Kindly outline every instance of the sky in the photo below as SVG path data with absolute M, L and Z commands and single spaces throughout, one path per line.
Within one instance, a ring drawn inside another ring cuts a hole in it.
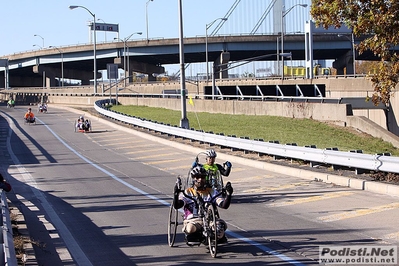
M 148 38 L 179 38 L 179 31 L 178 0 L 114 0 L 109 2 L 96 0 L 20 0 L 8 1 L 2 0 L 0 22 L 2 26 L 0 33 L 0 56 L 33 50 L 51 46 L 71 46 L 90 42 L 89 35 L 88 22 L 94 18 L 84 8 L 69 9 L 69 5 L 77 5 L 86 7 L 95 15 L 98 23 L 119 24 L 119 35 L 114 32 L 97 32 L 97 43 L 114 41 L 114 38 L 125 38 L 136 32 L 142 32 L 142 35 L 134 34 L 130 40 L 147 38 L 147 25 L 148 27 Z M 224 17 L 236 0 L 182 0 L 183 6 L 183 13 L 184 37 L 205 36 L 206 25 L 219 18 Z M 217 34 L 245 34 L 251 31 L 272 0 L 242 0 L 233 14 Z M 269 15 L 257 34 L 269 31 L 274 19 Z M 310 0 L 285 0 L 287 6 L 297 3 L 311 2 Z M 303 31 L 304 18 L 300 17 L 301 22 L 298 30 Z M 309 12 L 309 7 L 301 12 Z M 209 28 L 208 35 L 213 30 Z M 294 12 L 290 12 L 294 16 Z

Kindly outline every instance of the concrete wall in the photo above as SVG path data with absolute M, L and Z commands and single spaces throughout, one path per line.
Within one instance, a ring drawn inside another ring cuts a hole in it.
M 193 106 L 187 104 L 187 111 L 256 115 L 268 115 L 311 119 L 334 122 L 340 125 L 352 126 L 362 131 L 385 140 L 392 139 L 387 132 L 387 118 L 383 110 L 351 110 L 350 106 L 337 104 L 298 103 L 278 102 L 251 102 L 230 100 L 226 101 L 214 100 L 216 101 L 195 99 L 195 111 Z M 326 78 L 307 79 L 297 78 L 299 79 L 282 80 L 278 78 L 265 80 L 248 79 L 230 80 L 218 80 L 215 85 L 220 86 L 251 85 L 288 85 L 299 84 L 304 85 L 325 84 L 327 98 L 356 97 L 371 97 L 374 91 L 371 81 L 365 78 L 346 78 L 330 76 Z M 97 99 L 109 98 L 109 91 L 106 91 L 107 83 L 103 86 L 99 84 L 98 93 L 105 96 L 92 97 L 94 87 L 86 86 L 44 89 L 40 87 L 36 88 L 14 89 L 12 93 L 44 93 L 49 95 L 50 104 L 93 105 Z M 180 90 L 180 82 L 157 82 L 155 83 L 135 83 L 120 91 L 118 95 L 151 94 L 162 94 L 164 90 Z M 125 105 L 131 104 L 166 108 L 176 110 L 181 110 L 181 99 L 119 97 L 119 101 Z M 389 131 L 395 135 L 399 135 L 399 128 L 396 114 L 399 109 L 399 97 L 392 97 L 389 115 Z M 186 89 L 191 97 L 202 98 L 205 86 L 211 86 L 211 82 L 199 82 L 198 86 L 187 82 Z M 0 95 L 4 100 L 7 95 Z M 112 88 L 113 99 L 115 92 Z

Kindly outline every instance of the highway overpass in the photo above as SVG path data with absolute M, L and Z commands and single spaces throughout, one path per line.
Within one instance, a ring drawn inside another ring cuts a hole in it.
M 83 85 L 88 85 L 93 77 L 93 44 L 78 45 L 43 49 L 3 56 L 2 59 L 8 59 L 9 87 L 27 87 L 43 85 L 43 76 L 47 77 L 46 86 L 56 86 L 56 78 L 62 78 L 62 71 L 64 79 L 74 79 L 81 80 Z M 124 42 L 115 42 L 101 43 L 96 45 L 97 70 L 107 70 L 107 64 L 118 64 L 121 69 L 124 65 L 124 50 L 128 51 L 127 56 L 129 60 L 125 71 L 148 74 L 151 80 L 153 73 L 164 73 L 164 65 L 179 64 L 179 38 L 172 39 L 142 40 L 126 41 L 127 48 L 124 49 Z M 208 37 L 208 54 L 209 62 L 224 63 L 231 61 L 237 61 L 259 56 L 276 54 L 279 35 L 242 35 L 240 36 L 220 36 Z M 313 52 L 314 60 L 332 59 L 350 62 L 344 59 L 351 55 L 352 47 L 351 41 L 337 34 L 313 34 Z M 206 37 L 193 37 L 184 39 L 185 63 L 206 62 Z M 292 60 L 305 60 L 305 38 L 303 34 L 291 34 L 284 37 L 284 52 L 292 52 Z M 0 66 L 0 87 L 5 87 L 5 68 Z M 355 57 L 359 60 L 372 60 L 376 58 L 372 55 L 366 53 Z M 277 56 L 271 56 L 260 59 L 264 61 L 276 61 Z M 101 73 L 96 76 L 101 79 Z M 347 65 L 341 64 L 342 69 Z M 357 44 L 360 39 L 354 40 Z

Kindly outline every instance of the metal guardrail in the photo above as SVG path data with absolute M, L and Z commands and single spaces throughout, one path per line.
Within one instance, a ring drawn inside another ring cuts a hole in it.
M 348 167 L 356 170 L 368 170 L 395 173 L 399 173 L 399 157 L 388 156 L 376 154 L 377 155 L 349 152 L 343 152 L 334 150 L 320 149 L 308 147 L 302 147 L 291 145 L 286 145 L 235 137 L 231 136 L 227 136 L 181 128 L 154 122 L 139 118 L 134 117 L 108 110 L 103 106 L 110 103 L 108 99 L 106 100 L 100 100 L 95 102 L 94 107 L 100 114 L 125 123 L 134 125 L 174 136 L 195 140 L 200 142 L 209 143 L 221 146 L 250 151 L 289 159 L 289 158 L 328 165 Z
M 11 224 L 11 220 L 6 196 L 4 191 L 1 189 L 1 226 L 2 226 L 0 234 L 1 234 L 0 239 L 2 246 L 0 253 L 0 261 L 1 265 L 15 266 L 18 265 L 16 257 L 15 249 L 13 239 L 13 233 Z

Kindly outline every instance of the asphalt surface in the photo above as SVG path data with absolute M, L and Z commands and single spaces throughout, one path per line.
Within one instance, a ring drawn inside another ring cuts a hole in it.
M 228 224 L 228 244 L 221 246 L 218 258 L 211 258 L 205 247 L 189 247 L 184 244 L 182 233 L 178 235 L 175 248 L 168 247 L 166 239 L 167 218 L 174 184 L 177 175 L 185 176 L 196 154 L 207 148 L 196 143 L 180 143 L 186 140 L 172 141 L 112 123 L 84 113 L 93 123 L 93 132 L 88 134 L 73 132 L 74 121 L 82 111 L 49 106 L 49 114 L 38 114 L 39 124 L 30 126 L 21 124 L 23 108 L 1 113 L 2 147 L 2 168 L 8 172 L 13 188 L 10 198 L 24 216 L 31 237 L 43 245 L 33 247 L 38 265 L 201 265 L 205 264 L 258 265 L 318 265 L 318 248 L 322 245 L 340 244 L 363 245 L 384 244 L 395 245 L 399 243 L 397 225 L 399 206 L 397 197 L 321 182 L 325 170 L 309 173 L 302 164 L 287 168 L 282 161 L 272 163 L 243 157 L 237 152 L 218 149 L 218 163 L 230 160 L 233 164 L 232 174 L 227 178 L 234 186 L 233 202 L 229 210 L 221 210 L 221 214 Z M 12 127 L 13 134 L 6 130 L 8 123 Z M 252 158 L 258 155 L 246 154 Z

